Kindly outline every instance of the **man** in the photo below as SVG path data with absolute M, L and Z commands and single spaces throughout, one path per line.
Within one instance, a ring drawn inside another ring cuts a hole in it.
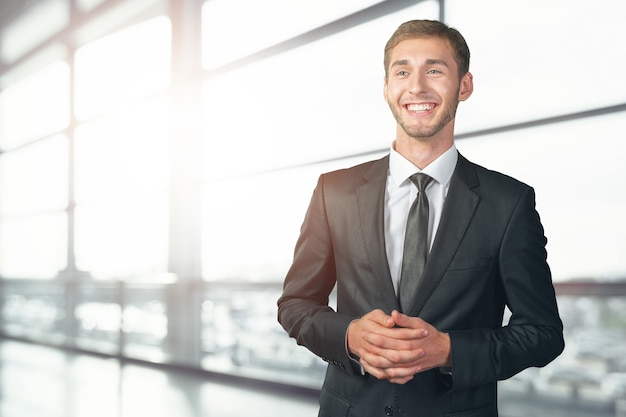
M 496 383 L 532 366 L 544 366 L 561 353 L 565 345 L 545 250 L 546 239 L 535 206 L 534 189 L 518 181 L 471 163 L 458 153 L 454 144 L 454 124 L 457 105 L 471 96 L 474 82 L 469 69 L 469 49 L 459 32 L 437 21 L 410 21 L 401 25 L 386 44 L 384 95 L 396 120 L 398 129 L 389 156 L 321 176 L 312 197 L 278 305 L 278 319 L 291 337 L 330 363 L 321 392 L 319 417 L 354 416 L 462 416 L 467 417 L 498 416 Z M 411 178 L 416 172 L 429 183 L 421 194 Z M 428 253 L 426 263 L 403 267 L 419 258 L 420 244 Z M 415 212 L 426 210 L 425 223 L 414 229 Z M 329 295 L 336 284 L 337 312 L 328 306 Z M 505 305 L 513 312 L 507 324 L 503 325 Z M 406 242 L 420 242 L 404 250 L 406 229 Z M 413 281 L 413 289 L 405 289 Z

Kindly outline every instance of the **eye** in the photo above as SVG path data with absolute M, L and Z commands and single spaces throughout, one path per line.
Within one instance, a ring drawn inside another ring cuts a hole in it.
M 433 75 L 438 75 L 443 73 L 440 70 L 436 69 L 431 69 L 426 73 Z
M 397 75 L 401 77 L 405 77 L 409 75 L 408 71 L 404 70 L 401 70 L 397 72 Z

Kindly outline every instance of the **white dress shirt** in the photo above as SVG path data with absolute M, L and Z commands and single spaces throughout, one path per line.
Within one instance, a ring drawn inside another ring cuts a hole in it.
M 432 245 L 441 217 L 443 206 L 449 189 L 450 181 L 458 159 L 458 151 L 454 145 L 421 171 L 418 168 L 396 151 L 392 145 L 390 152 L 388 177 L 386 183 L 384 215 L 385 247 L 393 284 L 396 291 L 400 277 L 403 253 L 404 239 L 408 213 L 412 202 L 417 198 L 418 189 L 409 178 L 414 174 L 422 171 L 434 179 L 428 186 L 426 191 L 429 202 L 429 224 L 428 233 L 429 251 Z
M 430 176 L 434 179 L 428 186 L 426 190 L 429 201 L 429 228 L 428 235 L 430 248 L 433 242 L 440 220 L 444 203 L 449 189 L 450 181 L 458 159 L 458 151 L 454 145 L 421 171 L 414 165 L 395 150 L 392 143 L 389 161 L 389 169 L 386 183 L 384 217 L 385 247 L 394 288 L 397 292 L 401 269 L 404 243 L 404 238 L 408 214 L 411 205 L 417 196 L 418 190 L 409 177 L 418 172 L 422 172 Z M 346 351 L 362 375 L 366 374 L 358 358 L 350 354 L 348 347 L 348 334 L 346 330 L 345 345 Z M 451 374 L 451 368 L 440 368 L 441 372 Z

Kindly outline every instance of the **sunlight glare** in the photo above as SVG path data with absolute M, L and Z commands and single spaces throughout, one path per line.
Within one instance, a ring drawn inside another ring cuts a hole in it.
M 169 18 L 161 16 L 105 37 L 79 48 L 76 53 L 76 115 L 79 119 L 84 120 L 94 117 L 116 108 L 116 106 L 127 104 L 167 88 L 170 81 L 170 66 L 171 26 Z

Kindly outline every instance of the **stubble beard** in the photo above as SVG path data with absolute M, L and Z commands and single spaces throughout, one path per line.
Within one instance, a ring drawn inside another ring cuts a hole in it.
M 456 112 L 459 102 L 457 101 L 454 105 L 449 107 L 446 112 L 442 116 L 434 125 L 430 126 L 419 125 L 415 126 L 411 126 L 404 122 L 401 116 L 401 110 L 391 109 L 394 116 L 398 124 L 409 137 L 416 139 L 425 139 L 433 137 L 439 132 L 455 118 Z
M 439 132 L 455 118 L 457 109 L 460 102 L 457 98 L 444 112 L 439 120 L 431 127 L 421 125 L 415 126 L 410 126 L 402 120 L 402 107 L 395 108 L 389 103 L 392 113 L 398 124 L 409 137 L 420 140 L 421 139 L 426 139 L 431 138 Z M 460 85 L 455 93 L 455 97 L 458 97 L 460 92 Z

